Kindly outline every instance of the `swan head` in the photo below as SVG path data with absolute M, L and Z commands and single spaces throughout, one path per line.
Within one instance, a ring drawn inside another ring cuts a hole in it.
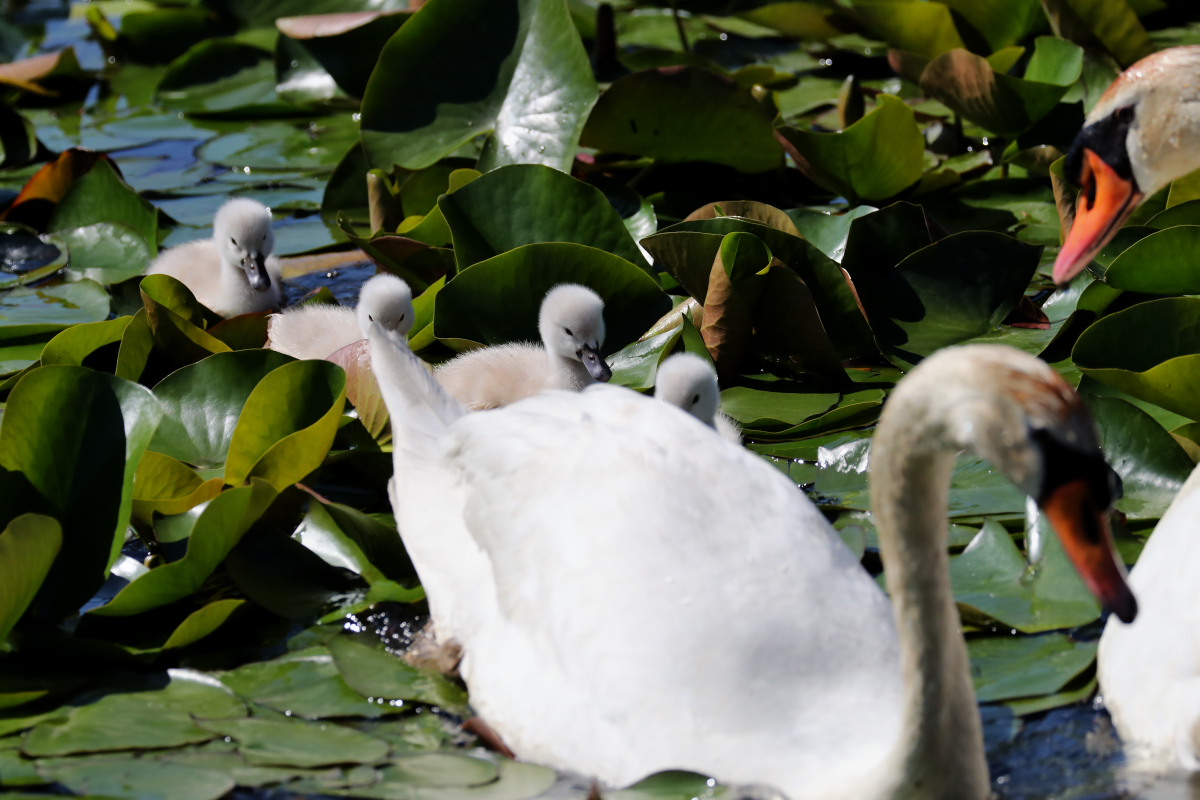
M 1063 286 L 1081 271 L 1112 238 L 1140 203 L 1170 182 L 1200 167 L 1200 45 L 1165 49 L 1134 64 L 1114 81 L 1087 117 L 1066 158 L 1064 172 L 1067 179 L 1081 187 L 1074 223 L 1056 260 L 1052 278 Z
M 665 402 L 678 407 L 710 426 L 714 426 L 720 400 L 717 376 L 711 364 L 699 356 L 687 352 L 669 356 L 658 369 L 655 384 L 655 397 Z
M 395 331 L 406 337 L 413 325 L 415 315 L 410 286 L 402 279 L 389 273 L 382 273 L 374 276 L 364 283 L 360 290 L 356 312 L 356 319 L 363 337 L 367 338 L 371 322 L 379 323 L 384 328 Z
M 589 288 L 575 284 L 560 284 L 549 291 L 542 302 L 539 317 L 539 331 L 546 350 L 557 357 L 580 361 L 596 381 L 607 382 L 613 374 L 599 351 L 605 337 L 605 327 L 603 317 L 603 300 Z
M 248 198 L 235 198 L 224 204 L 218 211 L 214 220 L 214 242 L 225 264 L 244 271 L 249 285 L 257 291 L 267 291 L 271 286 L 271 279 L 265 265 L 267 257 L 273 253 L 274 245 L 271 213 L 265 205 Z
M 1136 602 L 1125 580 L 1125 568 L 1113 549 L 1107 511 L 1120 495 L 1120 479 L 1103 458 L 1094 424 L 1080 396 L 1044 361 L 1020 351 L 999 345 L 969 345 L 942 350 L 921 362 L 893 392 L 875 435 L 898 439 L 907 436 L 907 446 L 915 451 L 969 450 L 986 459 L 1040 504 L 1082 577 L 1104 606 L 1126 622 L 1136 615 Z M 915 440 L 917 429 L 926 433 Z

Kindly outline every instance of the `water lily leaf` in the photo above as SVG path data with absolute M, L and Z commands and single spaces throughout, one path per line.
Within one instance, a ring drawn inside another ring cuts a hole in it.
M 818 2 L 806 2 L 802 0 L 786 0 L 782 2 L 771 2 L 766 5 L 739 13 L 738 17 L 779 32 L 791 38 L 814 40 L 826 40 L 844 33 L 845 21 L 840 19 L 837 11 Z
M 376 763 L 385 758 L 390 750 L 388 744 L 367 734 L 332 723 L 310 723 L 269 719 L 210 720 L 199 723 L 204 729 L 236 740 L 239 752 L 250 764 L 314 767 L 338 764 Z
M 206 741 L 216 735 L 199 727 L 194 720 L 242 717 L 246 715 L 245 705 L 218 681 L 206 675 L 188 670 L 169 670 L 167 680 L 159 680 L 156 688 L 140 691 L 108 694 L 90 703 L 72 708 L 64 719 L 48 721 L 38 725 L 25 736 L 21 749 L 26 755 L 39 757 L 135 749 L 156 749 Z
M 202 639 L 220 628 L 238 608 L 245 604 L 246 600 L 230 598 L 213 602 L 190 614 L 176 628 L 162 646 L 163 650 L 184 647 Z
M 994 52 L 1018 43 L 1043 23 L 1042 9 L 1038 0 L 943 0 L 943 4 L 959 15 L 984 37 Z
M 388 11 L 403 10 L 408 6 L 407 0 L 242 0 L 236 3 L 222 4 L 222 10 L 243 28 L 272 28 L 279 17 L 295 17 L 303 15 L 330 14 L 334 12 Z
M 89 280 L 43 287 L 19 287 L 0 293 L 0 343 L 62 330 L 76 324 L 100 321 L 108 317 L 110 301 L 109 296 L 99 284 Z
M 443 788 L 436 785 L 414 784 L 414 770 L 419 774 L 433 774 L 434 770 L 451 780 L 454 773 L 450 763 L 451 758 L 460 761 L 469 757 L 439 754 L 447 757 L 425 763 L 430 756 L 420 756 L 412 770 L 405 768 L 408 758 L 400 759 L 398 765 L 384 767 L 380 772 L 380 782 L 372 786 L 355 787 L 345 790 L 330 790 L 314 783 L 310 788 L 314 791 L 382 799 L 397 796 L 427 798 L 431 800 L 451 794 L 462 800 L 524 800 L 544 794 L 559 778 L 552 769 L 535 765 L 503 760 L 497 766 L 499 774 L 496 780 L 473 786 L 450 785 Z M 464 765 L 455 763 L 460 781 L 483 770 L 482 766 L 469 769 Z M 293 785 L 308 789 L 306 782 Z
M 881 93 L 874 109 L 857 122 L 839 133 L 820 133 L 788 127 L 779 128 L 779 132 L 800 169 L 823 188 L 858 202 L 892 197 L 916 182 L 923 172 L 925 142 L 912 110 L 900 98 Z
M 829 411 L 841 399 L 839 394 L 792 393 L 774 392 L 738 386 L 723 391 L 721 397 L 722 410 L 741 424 L 745 432 L 778 430 L 795 425 Z
M 1167 295 L 1200 293 L 1200 277 L 1194 268 L 1194 255 L 1200 243 L 1200 225 L 1189 224 L 1170 227 L 1150 234 L 1132 243 L 1111 262 L 1101 278 L 1113 288 L 1150 294 Z
M 823 325 L 842 358 L 877 354 L 878 350 L 854 292 L 842 270 L 818 249 L 797 235 L 752 220 L 725 216 L 681 222 L 643 240 L 643 245 L 666 270 L 698 301 L 703 301 L 712 264 L 724 236 L 734 232 L 752 233 L 765 243 L 773 255 L 795 272 L 812 294 Z
M 1160 518 L 1192 471 L 1194 465 L 1191 459 L 1169 433 L 1149 415 L 1126 401 L 1111 397 L 1088 396 L 1088 403 L 1101 433 L 1102 446 L 1106 459 L 1122 477 L 1123 497 L 1117 501 L 1117 508 L 1132 519 L 1155 519 Z
M 1064 38 L 1085 46 L 1091 44 L 1093 37 L 1101 42 L 1123 68 L 1150 54 L 1154 48 L 1144 28 L 1126 0 L 1044 0 L 1043 5 L 1054 28 Z
M 886 0 L 853 0 L 851 4 L 854 11 L 865 24 L 894 48 L 918 54 L 926 58 L 932 58 L 950 49 L 965 47 L 954 23 L 950 8 L 940 3 L 899 3 Z
M 173 515 L 181 514 L 200 504 L 216 497 L 225 486 L 222 478 L 203 479 L 195 471 L 172 457 L 152 451 L 147 451 L 140 462 L 135 483 L 135 493 L 133 503 L 133 514 L 144 522 L 151 522 L 154 514 Z
M 132 317 L 118 317 L 117 319 L 88 323 L 77 324 L 57 334 L 47 343 L 41 353 L 41 364 L 46 365 L 67 365 L 82 366 L 85 360 L 99 349 L 108 345 L 120 342 Z
M 988 521 L 962 554 L 951 559 L 951 579 L 956 601 L 965 619 L 981 624 L 994 620 L 1005 626 L 1029 633 L 1080 626 L 1099 618 L 1100 607 L 1066 556 L 1056 536 L 1046 535 L 1043 558 L 1039 565 L 1031 566 L 1004 529 L 994 521 Z
M 378 440 L 388 428 L 389 416 L 376 378 L 371 368 L 370 355 L 366 340 L 362 340 L 348 345 L 329 355 L 326 359 L 343 368 L 346 374 L 346 397 L 353 404 L 359 419 L 370 435 Z
M 283 102 L 276 93 L 275 68 L 270 53 L 257 47 L 230 39 L 208 39 L 191 48 L 166 68 L 156 90 L 156 98 L 165 106 L 191 114 L 229 114 L 245 116 L 266 116 L 297 110 L 296 106 Z
M 1052 633 L 1039 636 L 973 638 L 967 643 L 972 665 L 972 676 L 978 701 L 982 703 L 1048 695 L 1058 692 L 1090 666 L 1095 660 L 1097 642 L 1078 642 L 1063 634 Z
M 1138 304 L 1097 320 L 1080 335 L 1072 352 L 1072 359 L 1084 374 L 1141 400 L 1145 400 L 1194 420 L 1200 417 L 1200 297 L 1160 299 Z
M 321 465 L 332 444 L 345 399 L 345 372 L 327 361 L 301 361 L 283 365 L 265 376 L 247 398 L 229 444 L 225 474 L 226 483 L 237 485 L 251 478 L 262 478 L 281 491 Z
M 52 241 L 65 246 L 69 254 L 69 268 L 76 274 L 106 285 L 118 283 L 143 273 L 155 255 L 150 245 L 133 229 L 121 223 L 101 222 L 79 228 L 58 231 L 50 237 Z
M 335 503 L 310 503 L 308 515 L 292 537 L 333 566 L 350 570 L 361 575 L 373 584 L 384 581 L 415 583 L 416 574 L 394 526 L 388 526 L 351 507 Z
M 58 232 L 82 228 L 98 223 L 118 223 L 130 229 L 146 243 L 157 243 L 157 210 L 124 181 L 109 159 L 98 160 L 85 172 L 77 177 L 69 186 L 47 224 L 47 231 Z
M 772 255 L 760 239 L 748 233 L 735 232 L 725 236 L 711 270 L 703 307 L 703 322 L 700 328 L 701 335 L 719 373 L 732 376 L 741 366 L 753 332 L 753 312 L 757 307 L 765 287 L 765 281 L 755 279 L 759 272 L 766 270 L 772 261 Z
M 136 467 L 163 414 L 162 407 L 146 388 L 113 376 L 74 366 L 45 366 L 27 373 L 11 392 L 0 429 L 0 467 L 21 472 L 52 509 L 53 516 L 62 524 L 64 549 L 71 556 L 57 561 L 44 582 L 37 603 L 39 613 L 51 619 L 73 612 L 102 584 L 108 566 L 118 554 L 130 516 Z
M 467 706 L 466 692 L 457 685 L 438 674 L 413 667 L 378 646 L 378 638 L 369 633 L 363 636 L 340 635 L 329 642 L 329 648 L 340 673 L 347 684 L 364 696 L 390 700 L 407 700 L 435 705 L 455 713 L 463 713 Z M 494 778 L 494 773 L 485 779 Z
M 653 774 L 626 788 L 610 792 L 606 796 L 614 800 L 680 800 L 687 798 L 704 796 L 713 792 L 712 784 L 707 777 L 693 772 L 671 770 Z
M 25 91 L 44 96 L 54 96 L 60 93 L 45 85 L 53 80 L 61 83 L 65 80 L 85 80 L 86 78 L 80 66 L 73 47 L 67 47 L 59 51 L 41 54 L 0 65 L 0 83 Z
M 155 386 L 154 393 L 166 410 L 166 416 L 151 445 L 151 449 L 198 467 L 215 468 L 223 466 L 243 408 L 256 386 L 272 371 L 292 361 L 288 356 L 268 350 L 246 350 L 217 354 L 173 373 Z
M 331 654 L 323 648 L 312 648 L 285 655 L 270 661 L 251 663 L 228 672 L 218 673 L 217 677 L 240 696 L 280 712 L 309 719 L 337 716 L 358 716 L 370 718 L 406 713 L 406 708 L 377 703 L 351 689 L 341 676 Z
M 0 343 L 0 376 L 12 375 L 37 363 L 45 343 L 40 341 L 6 344 Z
M 787 214 L 804 238 L 819 248 L 824 254 L 837 263 L 841 263 L 846 249 L 851 224 L 855 219 L 877 211 L 873 206 L 859 205 L 843 213 L 835 214 L 805 209 L 790 209 Z
M 4 646 L 7 636 L 33 600 L 62 545 L 62 530 L 58 522 L 52 518 L 36 514 L 24 514 L 11 521 L 0 534 L 0 651 Z
M 296 41 L 330 76 L 342 90 L 352 97 L 360 98 L 364 95 L 367 83 L 386 41 L 410 18 L 411 12 L 386 12 L 373 10 L 369 11 L 334 13 L 279 18 L 274 21 L 277 28 L 283 35 Z
M 248 129 L 230 132 L 213 138 L 200 147 L 198 156 L 208 162 L 241 170 L 248 167 L 255 170 L 289 169 L 320 170 L 333 169 L 357 141 L 358 128 L 351 116 L 343 114 L 293 121 L 260 122 Z M 224 196 L 213 197 L 217 205 L 225 200 Z
M 492 344 L 514 341 L 540 341 L 536 323 L 543 296 L 555 285 L 568 282 L 580 283 L 593 289 L 613 311 L 606 315 L 607 338 L 603 350 L 612 351 L 635 339 L 672 306 L 667 296 L 646 272 L 624 259 L 601 250 L 563 241 L 526 245 L 478 263 L 462 271 L 437 294 L 434 326 L 437 338 Z
M 630 344 L 607 357 L 606 360 L 613 372 L 612 383 L 636 389 L 648 389 L 654 386 L 657 369 L 663 358 L 673 349 L 675 344 L 680 338 L 683 326 L 692 324 L 681 320 L 681 325 L 654 333 L 649 333 L 641 339 Z M 708 350 L 701 345 L 702 352 L 707 357 Z
M 188 543 L 186 555 L 177 561 L 157 567 L 131 581 L 109 602 L 87 613 L 99 616 L 124 616 L 138 614 L 184 598 L 198 590 L 203 583 L 276 497 L 274 489 L 265 481 L 253 480 L 250 485 L 222 492 L 208 504 L 196 519 Z
M 131 11 L 120 16 L 117 44 L 125 57 L 144 63 L 163 64 L 171 61 L 194 45 L 208 38 L 230 33 L 228 24 L 210 10 L 202 7 L 180 8 L 168 8 L 161 7 L 146 11 Z
M 1001 323 L 1017 304 L 1037 267 L 1041 249 L 1005 235 L 986 231 L 968 231 L 946 237 L 908 256 L 892 270 L 877 276 L 851 271 L 856 287 L 874 331 L 891 357 L 911 364 L 941 348 L 989 332 Z
M 29 282 L 32 276 L 37 276 L 34 280 L 41 280 L 57 271 L 65 264 L 65 253 L 36 234 L 33 229 L 17 223 L 2 223 L 0 229 L 0 287 L 10 288 L 19 281 Z
M 440 198 L 437 202 L 453 236 L 455 257 L 460 271 L 476 263 L 524 245 L 542 242 L 574 242 L 607 251 L 650 272 L 650 268 L 629 234 L 620 216 L 598 189 L 548 167 L 537 165 L 513 165 L 495 170 Z
M 535 0 L 454 0 L 430 5 L 403 25 L 385 45 L 362 101 L 362 143 L 371 165 L 387 169 L 395 164 L 415 170 L 429 166 L 481 134 L 491 133 L 478 164 L 483 172 L 506 164 L 537 163 L 567 171 L 575 155 L 576 145 L 587 114 L 596 100 L 597 90 L 588 59 L 565 4 Z
M 465 787 L 480 786 L 497 781 L 501 769 L 496 763 L 478 758 L 448 753 L 427 753 L 396 759 L 388 769 L 388 780 L 408 782 L 420 786 L 453 787 Z
M 235 788 L 236 783 L 233 777 L 220 771 L 191 765 L 166 763 L 159 761 L 143 763 L 130 758 L 53 759 L 41 762 L 43 771 L 55 781 L 73 792 L 89 797 L 124 798 L 131 800 L 216 800 L 225 796 Z
M 29 795 L 17 795 L 15 787 L 44 785 L 50 781 L 38 771 L 36 761 L 22 757 L 18 747 L 18 741 L 14 739 L 9 746 L 0 745 L 0 780 L 6 788 L 7 793 L 16 800 L 29 800 Z
M 759 102 L 750 89 L 729 78 L 687 65 L 641 71 L 615 80 L 594 106 L 580 141 L 583 145 L 604 151 L 649 157 L 665 164 L 701 161 L 726 165 L 750 174 L 781 167 L 782 153 L 773 133 L 774 109 Z
M 921 72 L 920 85 L 925 91 L 948 107 L 989 131 L 1003 136 L 1015 136 L 1027 130 L 1053 109 L 1082 74 L 1083 50 L 1077 46 L 1055 37 L 1039 37 L 1024 78 L 1016 78 L 994 69 L 987 60 L 964 49 L 955 49 L 938 56 Z

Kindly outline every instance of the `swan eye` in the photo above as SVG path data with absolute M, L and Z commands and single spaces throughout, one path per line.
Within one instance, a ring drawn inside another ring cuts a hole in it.
M 574 335 L 570 328 L 564 326 L 563 330 L 568 336 L 572 336 Z

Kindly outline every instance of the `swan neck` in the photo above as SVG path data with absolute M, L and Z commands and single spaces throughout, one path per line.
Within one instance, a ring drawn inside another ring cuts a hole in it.
M 872 496 L 888 591 L 892 599 L 899 637 L 905 690 L 904 717 L 894 765 L 899 781 L 895 797 L 949 798 L 984 798 L 990 793 L 981 726 L 972 685 L 969 659 L 950 582 L 947 536 L 949 485 L 957 452 L 940 444 L 938 433 L 920 424 L 920 419 L 937 420 L 936 413 L 926 406 L 912 414 L 892 414 L 900 424 L 878 428 L 872 450 Z

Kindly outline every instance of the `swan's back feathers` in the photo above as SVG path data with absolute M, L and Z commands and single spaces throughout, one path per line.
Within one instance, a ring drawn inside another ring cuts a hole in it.
M 438 367 L 435 372 L 437 380 L 447 392 L 473 410 L 499 408 L 551 388 L 563 388 L 554 385 L 554 374 L 545 350 L 535 345 L 523 343 L 515 343 L 484 348 L 464 353 Z

